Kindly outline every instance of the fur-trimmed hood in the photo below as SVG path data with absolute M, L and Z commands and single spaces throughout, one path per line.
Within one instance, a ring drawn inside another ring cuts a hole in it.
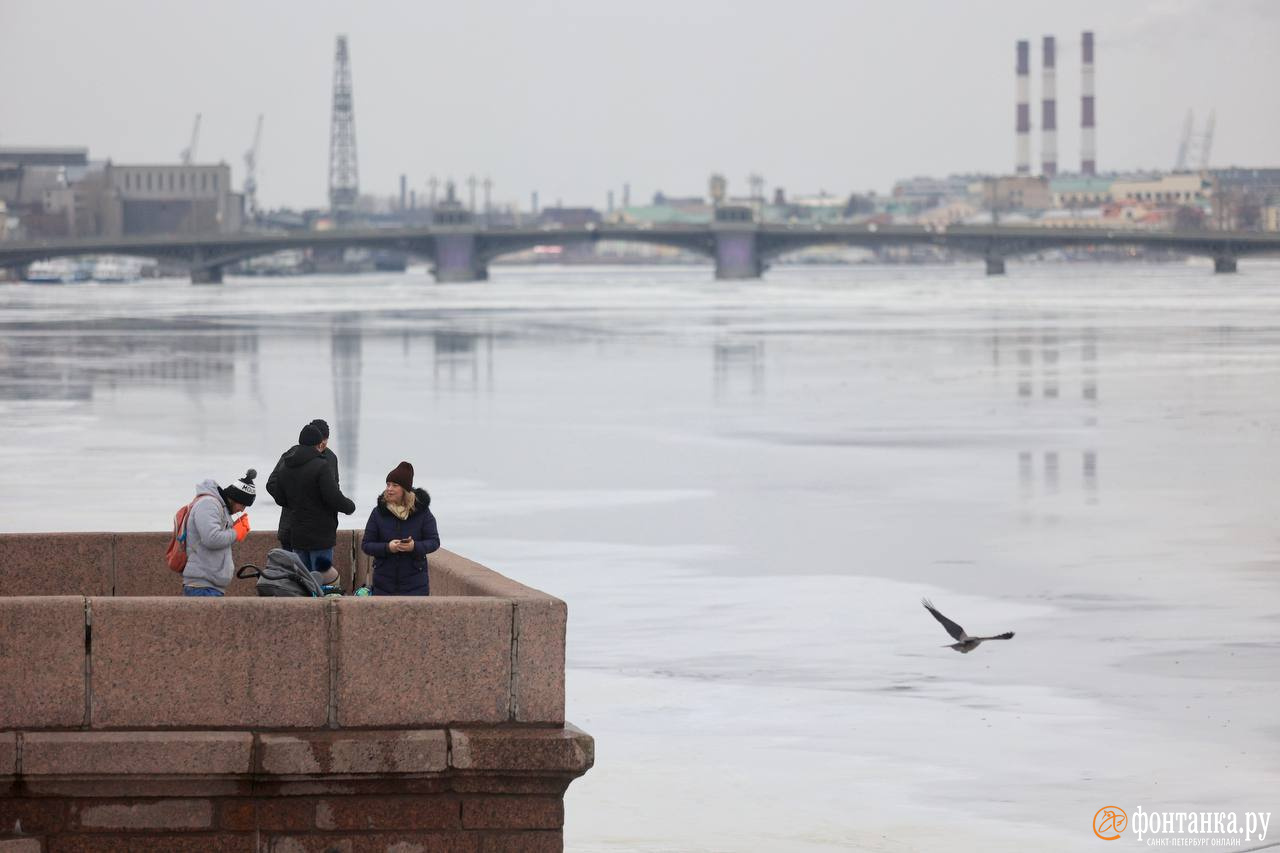
M 431 499 L 429 493 L 424 489 L 419 487 L 414 489 L 415 501 L 414 507 L 408 517 L 411 518 L 429 509 Z M 385 495 L 380 494 L 377 500 L 377 511 L 390 517 L 394 517 L 386 504 Z

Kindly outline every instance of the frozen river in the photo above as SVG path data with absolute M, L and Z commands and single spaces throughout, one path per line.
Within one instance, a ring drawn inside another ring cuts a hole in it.
M 764 282 L 714 283 L 708 269 L 495 269 L 489 283 L 435 286 L 423 274 L 231 281 L 217 288 L 156 281 L 129 285 L 0 285 L 0 531 L 162 529 L 198 480 L 268 470 L 308 419 L 325 417 L 358 513 L 343 526 L 361 526 L 389 468 L 409 458 L 430 493 L 446 546 L 569 601 L 568 718 L 597 737 L 597 766 L 568 792 L 566 846 L 576 851 L 1097 850 L 1091 823 L 1097 809 L 1280 812 L 1280 263 L 1253 261 L 1236 276 L 1213 276 L 1206 265 L 1011 266 L 1008 278 L 985 279 L 976 267 L 776 268 Z M 974 633 L 1018 633 L 963 657 L 941 646 L 950 639 L 918 604 L 922 594 Z M 274 527 L 275 508 L 265 495 L 252 513 L 255 529 Z M 1116 848 L 1144 847 L 1127 832 Z

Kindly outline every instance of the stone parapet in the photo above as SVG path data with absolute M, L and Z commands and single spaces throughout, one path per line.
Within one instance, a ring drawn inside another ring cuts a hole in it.
M 375 850 L 561 850 L 564 789 L 595 762 L 592 738 L 564 721 L 565 603 L 445 550 L 430 556 L 431 598 L 258 599 L 251 583 L 233 583 L 235 596 L 223 599 L 183 599 L 179 579 L 163 566 L 164 533 L 0 534 L 0 852 L 130 850 L 370 851 Z M 335 559 L 346 584 L 362 583 L 370 571 L 356 531 L 341 531 Z M 275 541 L 270 533 L 254 533 L 237 548 L 236 562 L 259 562 Z

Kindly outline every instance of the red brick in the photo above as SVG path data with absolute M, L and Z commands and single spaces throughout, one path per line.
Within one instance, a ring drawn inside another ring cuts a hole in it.
M 249 831 L 257 828 L 257 804 L 253 799 L 245 798 L 227 798 L 217 802 L 217 825 L 220 829 L 238 831 Z
M 259 799 L 257 806 L 257 814 L 258 828 L 265 830 L 298 831 L 314 829 L 315 800 L 308 798 L 282 798 Z
M 458 799 L 448 796 L 427 795 L 411 797 L 350 797 L 321 799 L 315 806 L 316 827 L 323 830 L 384 830 L 455 829 L 460 827 L 460 808 Z
M 268 853 L 354 853 L 356 837 L 348 835 L 332 835 L 325 833 L 302 835 L 269 835 L 264 833 L 260 835 L 261 844 L 259 849 Z
M 514 832 L 487 832 L 479 834 L 478 853 L 562 853 L 564 848 L 562 831 L 516 831 Z
M 75 825 L 79 828 L 95 831 L 102 830 L 148 830 L 152 829 L 187 830 L 211 829 L 213 825 L 213 803 L 206 799 L 165 799 L 161 800 L 120 802 L 97 802 L 91 801 L 75 804 Z
M 478 839 L 474 833 L 458 832 L 428 832 L 394 833 L 375 832 L 362 834 L 354 837 L 353 853 L 424 853 L 478 853 Z
M 0 798 L 0 833 L 41 835 L 62 830 L 68 823 L 68 809 L 67 802 L 60 798 Z
M 256 853 L 257 847 L 253 833 L 193 833 L 173 834 L 163 833 L 144 835 L 133 834 L 127 835 L 110 833 L 86 835 L 64 835 L 51 837 L 46 842 L 46 853 L 144 853 Z
M 468 797 L 463 799 L 462 818 L 464 829 L 562 829 L 564 815 L 563 802 L 560 798 L 510 797 L 492 796 L 488 797 Z
M 83 725 L 85 716 L 85 598 L 69 595 L 61 597 L 45 596 L 0 597 L 0 679 L 4 692 L 0 704 L 0 728 L 46 728 Z M 0 586 L 5 596 L 13 592 Z
M 0 778 L 16 775 L 16 732 L 0 732 Z

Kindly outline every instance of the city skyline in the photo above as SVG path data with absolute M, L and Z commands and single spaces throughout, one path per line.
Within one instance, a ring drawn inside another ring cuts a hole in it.
M 917 174 L 1014 171 L 1014 43 L 1032 41 L 1032 101 L 1039 100 L 1039 39 L 1048 34 L 1058 39 L 1058 157 L 1062 172 L 1079 169 L 1080 32 L 1097 33 L 1098 167 L 1103 171 L 1172 167 L 1187 110 L 1218 115 L 1212 165 L 1272 165 L 1280 117 L 1259 105 L 1256 93 L 1280 68 L 1272 46 L 1280 32 L 1280 7 L 1245 1 L 1215 5 L 1199 0 L 1149 0 L 1115 9 L 1101 2 L 1020 4 L 994 0 L 963 7 L 916 1 L 890 11 L 869 3 L 804 2 L 786 7 L 703 2 L 690 9 L 661 1 L 640 12 L 620 4 L 544 3 L 532 9 L 506 3 L 427 10 L 408 4 L 380 3 L 356 16 L 343 3 L 275 4 L 264 11 L 239 0 L 222 4 L 209 20 L 194 5 L 135 2 L 109 8 L 65 2 L 31 3 L 0 0 L 0 71 L 20 84 L 0 90 L 0 145 L 88 145 L 92 157 L 126 163 L 177 162 L 197 112 L 203 116 L 197 161 L 230 163 L 239 189 L 257 114 L 267 115 L 257 170 L 263 206 L 325 206 L 334 36 L 345 32 L 350 42 L 362 194 L 394 195 L 402 172 L 421 199 L 429 177 L 492 176 L 495 204 L 527 203 L 535 189 L 544 203 L 604 205 L 607 192 L 630 182 L 633 202 L 645 201 L 656 191 L 701 194 L 712 171 L 727 175 L 731 193 L 743 194 L 752 171 L 792 193 L 888 190 L 894 180 Z M 1033 120 L 1032 157 L 1038 162 L 1040 132 Z

